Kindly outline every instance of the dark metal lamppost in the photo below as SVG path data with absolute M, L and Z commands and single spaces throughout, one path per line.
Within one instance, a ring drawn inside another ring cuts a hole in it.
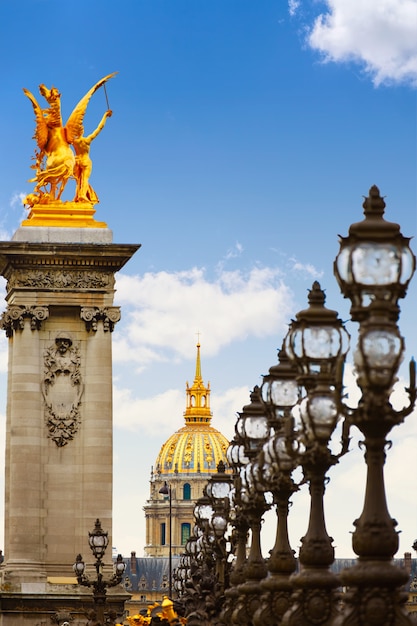
M 229 525 L 230 495 L 232 488 L 232 475 L 226 472 L 225 464 L 220 460 L 217 469 L 217 473 L 211 476 L 205 488 L 205 492 L 213 507 L 213 513 L 209 525 L 213 532 L 215 541 L 213 547 L 215 557 L 216 569 L 216 579 L 217 595 L 223 596 L 224 590 L 229 584 L 228 559 L 227 540 L 226 533 Z
M 290 364 L 283 346 L 279 352 L 279 363 L 269 368 L 269 374 L 264 376 L 261 389 L 263 402 L 272 432 L 271 438 L 264 444 L 261 454 L 261 469 L 266 491 L 271 491 L 277 515 L 276 540 L 267 562 L 268 576 L 261 581 L 260 585 L 263 592 L 261 603 L 254 616 L 254 626 L 274 626 L 280 624 L 283 616 L 289 607 L 292 590 L 290 576 L 296 571 L 297 563 L 289 542 L 288 531 L 288 516 L 291 496 L 299 489 L 292 478 L 295 463 L 294 458 L 288 454 L 285 436 L 286 426 L 291 416 L 291 410 L 298 402 L 300 395 L 300 388 L 296 380 L 296 369 Z
M 295 433 L 290 433 L 290 442 L 286 444 L 288 453 L 295 456 L 302 467 L 304 476 L 309 485 L 310 497 L 310 513 L 307 533 L 302 539 L 299 553 L 300 571 L 292 575 L 291 580 L 294 590 L 291 606 L 284 615 L 281 622 L 283 626 L 328 626 L 337 612 L 337 597 L 336 590 L 340 583 L 337 577 L 331 572 L 330 567 L 334 560 L 334 547 L 326 529 L 324 513 L 324 496 L 327 472 L 348 449 L 347 433 L 344 427 L 340 454 L 334 456 L 329 447 L 329 441 L 341 416 L 340 398 L 342 387 L 343 362 L 349 347 L 349 335 L 336 312 L 325 307 L 325 294 L 316 280 L 309 294 L 309 308 L 299 312 L 291 323 L 288 333 L 284 341 L 286 353 L 298 370 L 297 381 L 305 388 L 306 394 L 299 402 L 299 424 Z
M 231 552 L 234 558 L 230 565 L 229 580 L 229 585 L 225 590 L 225 601 L 222 613 L 222 621 L 225 626 L 229 626 L 232 622 L 232 615 L 239 596 L 238 588 L 245 580 L 245 568 L 247 560 L 246 550 L 248 537 L 249 526 L 249 522 L 244 510 L 243 503 L 241 499 L 241 470 L 250 461 L 247 456 L 241 439 L 236 433 L 235 438 L 231 441 L 226 453 L 229 466 L 233 469 L 233 486 L 229 495 L 230 504 L 229 509 L 229 520 L 232 527 L 231 538 Z
M 409 246 L 409 239 L 402 235 L 398 224 L 388 222 L 383 218 L 385 203 L 377 187 L 373 185 L 363 203 L 365 219 L 350 226 L 348 237 L 340 237 L 340 250 L 335 261 L 334 271 L 343 295 L 351 300 L 351 320 L 359 322 L 358 342 L 354 356 L 358 384 L 362 392 L 358 407 L 351 412 L 351 421 L 364 434 L 365 456 L 367 477 L 363 510 L 359 518 L 354 522 L 353 549 L 359 558 L 353 567 L 342 571 L 341 580 L 347 589 L 344 614 L 334 621 L 335 626 L 401 626 L 411 624 L 403 605 L 407 597 L 402 587 L 408 579 L 408 572 L 393 565 L 393 557 L 398 549 L 397 523 L 389 514 L 386 500 L 383 469 L 385 461 L 385 450 L 389 444 L 386 438 L 391 429 L 402 422 L 413 409 L 416 397 L 415 378 L 415 361 L 410 362 L 410 384 L 407 390 L 410 400 L 409 406 L 395 412 L 390 402 L 390 396 L 404 352 L 404 342 L 397 325 L 400 312 L 398 300 L 404 297 L 416 266 L 416 260 Z
M 176 602 L 182 609 L 182 613 L 186 616 L 190 614 L 199 614 L 200 610 L 205 611 L 205 594 L 202 593 L 202 556 L 197 545 L 197 541 L 202 532 L 196 525 L 194 528 L 185 545 L 185 549 L 180 558 L 179 564 L 173 573 L 173 586 L 176 592 L 178 598 Z M 202 618 L 200 623 L 203 624 Z
M 237 435 L 243 443 L 244 451 L 249 462 L 240 468 L 240 490 L 239 499 L 243 514 L 247 517 L 251 534 L 251 541 L 249 555 L 243 567 L 244 582 L 238 585 L 238 597 L 235 608 L 232 614 L 232 623 L 241 626 L 252 624 L 253 617 L 260 604 L 261 589 L 260 582 L 268 573 L 261 549 L 261 528 L 263 516 L 270 506 L 266 501 L 258 458 L 262 446 L 270 437 L 270 428 L 261 399 L 259 386 L 255 386 L 251 394 L 251 402 L 243 407 L 235 426 Z
M 95 523 L 95 527 L 93 531 L 89 533 L 89 545 L 95 559 L 96 580 L 90 580 L 85 573 L 85 566 L 81 554 L 77 555 L 73 568 L 79 585 L 93 588 L 94 609 L 96 613 L 98 623 L 102 626 L 104 626 L 105 622 L 106 589 L 117 585 L 121 583 L 124 571 L 126 566 L 121 555 L 119 554 L 115 563 L 113 576 L 106 581 L 103 577 L 103 560 L 108 544 L 108 533 L 103 531 L 99 518 Z
M 221 616 L 225 598 L 224 593 L 229 581 L 229 571 L 230 543 L 226 535 L 229 525 L 230 493 L 232 486 L 232 474 L 226 473 L 223 461 L 218 464 L 217 473 L 210 477 L 204 490 L 204 496 L 197 500 L 194 511 L 196 523 L 194 530 L 194 540 L 186 543 L 186 552 L 181 559 L 180 566 L 175 573 L 176 585 L 180 592 L 180 601 L 183 607 L 187 623 L 197 622 L 199 626 L 223 624 Z M 186 581 L 181 580 L 187 575 Z
M 172 490 L 171 486 L 165 480 L 163 486 L 159 490 L 160 494 L 168 497 L 169 503 L 168 531 L 169 535 L 169 560 L 168 564 L 169 572 L 169 598 L 172 598 Z
M 216 537 L 210 524 L 214 511 L 209 498 L 205 495 L 197 500 L 194 509 L 194 515 L 196 524 L 186 544 L 184 553 L 181 557 L 180 564 L 174 573 L 175 587 L 179 596 L 179 602 L 189 625 L 210 626 L 220 612 L 219 599 L 216 586 L 217 580 L 215 551 L 216 547 Z

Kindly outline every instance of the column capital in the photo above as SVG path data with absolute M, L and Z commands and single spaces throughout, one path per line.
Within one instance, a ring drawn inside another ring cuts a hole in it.
M 13 336 L 13 331 L 23 330 L 25 322 L 25 319 L 30 319 L 30 324 L 31 330 L 40 330 L 43 321 L 49 318 L 49 306 L 9 305 L 0 318 L 0 328 L 5 330 L 7 338 Z

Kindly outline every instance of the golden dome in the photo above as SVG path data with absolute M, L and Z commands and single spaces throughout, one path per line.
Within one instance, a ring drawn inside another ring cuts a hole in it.
M 194 382 L 191 387 L 186 383 L 187 406 L 184 413 L 185 425 L 177 431 L 163 444 L 156 460 L 155 467 L 156 473 L 163 474 L 180 474 L 201 473 L 211 474 L 215 472 L 220 461 L 227 463 L 226 452 L 229 442 L 220 432 L 211 426 L 212 413 L 210 409 L 210 385 L 205 386 L 201 374 L 200 349 L 200 342 L 197 346 L 196 370 Z

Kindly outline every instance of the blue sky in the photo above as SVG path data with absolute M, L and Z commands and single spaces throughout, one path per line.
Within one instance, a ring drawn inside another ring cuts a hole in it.
M 317 278 L 327 293 L 327 305 L 349 320 L 349 307 L 340 294 L 331 269 L 338 250 L 338 234 L 346 235 L 350 224 L 362 219 L 362 198 L 375 183 L 387 199 L 386 219 L 400 223 L 405 236 L 417 235 L 416 137 L 417 5 L 415 0 L 286 1 L 276 0 L 143 0 L 54 2 L 50 0 L 0 1 L 0 57 L 2 66 L 0 223 L 1 239 L 9 239 L 26 214 L 20 199 L 32 190 L 30 164 L 35 147 L 33 110 L 21 88 L 25 87 L 38 97 L 38 84 L 55 85 L 61 92 L 64 118 L 93 84 L 112 71 L 120 72 L 106 86 L 112 117 L 92 145 L 93 172 L 91 181 L 100 199 L 95 218 L 110 225 L 115 243 L 142 243 L 142 247 L 118 277 L 115 304 L 122 306 L 122 319 L 114 333 L 114 400 L 115 446 L 114 545 L 127 556 L 133 549 L 141 556 L 144 543 L 143 506 L 148 495 L 150 469 L 164 440 L 184 423 L 185 383 L 194 377 L 196 333 L 200 332 L 203 377 L 212 387 L 213 425 L 231 437 L 237 412 L 248 402 L 249 392 L 273 363 L 291 317 L 306 304 L 308 290 Z M 417 427 L 415 414 L 393 433 L 394 447 L 389 451 L 386 469 L 389 509 L 401 529 L 399 555 L 408 550 L 417 535 L 415 490 Z M 325 500 L 328 531 L 335 538 L 336 556 L 351 557 L 350 530 L 362 507 L 365 474 L 362 453 L 356 447 L 331 471 Z M 415 279 L 403 304 L 400 324 L 407 346 L 405 361 L 417 354 L 415 320 L 417 289 Z M 304 490 L 295 497 L 289 526 L 294 549 L 307 528 L 308 499 Z M 108 106 L 101 88 L 89 103 L 85 131 L 92 132 Z M 1 412 L 5 413 L 6 340 L 0 338 Z M 263 542 L 265 555 L 272 546 L 272 530 Z

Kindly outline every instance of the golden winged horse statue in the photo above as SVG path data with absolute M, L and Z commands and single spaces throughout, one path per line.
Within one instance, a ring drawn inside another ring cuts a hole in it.
M 31 102 L 35 113 L 36 126 L 34 138 L 39 150 L 35 152 L 35 163 L 32 167 L 36 172 L 35 177 L 28 182 L 36 182 L 33 193 L 27 196 L 23 203 L 30 207 L 37 203 L 46 204 L 61 201 L 62 194 L 68 181 L 73 176 L 77 184 L 74 202 L 87 202 L 93 204 L 98 202 L 98 198 L 88 182 L 92 167 L 89 151 L 91 142 L 103 128 L 107 118 L 111 116 L 112 112 L 107 110 L 96 130 L 90 135 L 85 138 L 83 124 L 85 112 L 90 99 L 95 92 L 118 72 L 115 72 L 104 77 L 93 86 L 78 103 L 72 112 L 64 127 L 61 114 L 61 95 L 55 87 L 48 89 L 43 83 L 38 89 L 48 103 L 49 108 L 42 109 L 31 92 L 26 89 L 22 89 Z

